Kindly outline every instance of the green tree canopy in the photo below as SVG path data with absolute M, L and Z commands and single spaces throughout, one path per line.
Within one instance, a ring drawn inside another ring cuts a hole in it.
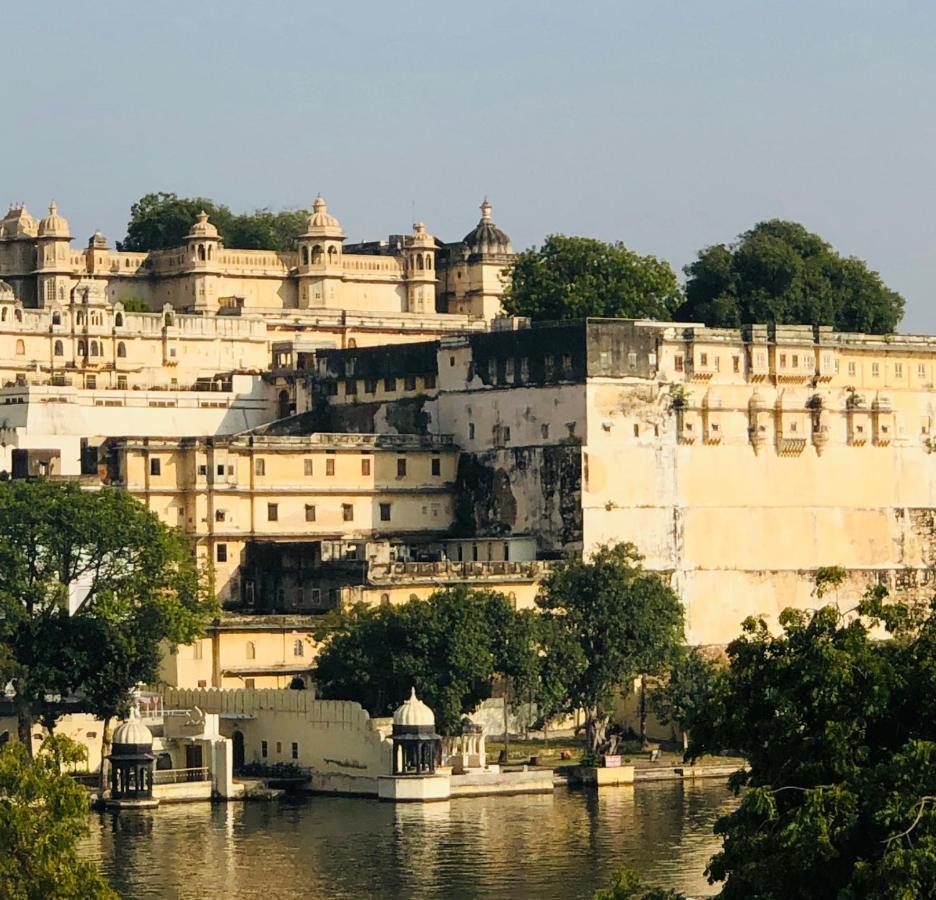
M 60 771 L 60 764 L 79 762 L 84 756 L 84 748 L 63 737 L 56 736 L 47 740 L 35 758 L 31 759 L 25 746 L 13 741 L 0 750 L 0 896 L 9 900 L 70 900 L 81 897 L 91 900 L 116 900 L 117 896 L 91 863 L 80 859 L 76 850 L 77 841 L 88 832 L 89 811 L 87 794 L 74 780 Z
M 830 325 L 838 330 L 874 333 L 893 333 L 902 318 L 905 299 L 882 283 L 881 277 L 860 260 L 839 255 L 828 243 L 799 224 L 775 219 L 757 224 L 731 245 L 717 244 L 700 251 L 698 259 L 686 267 L 685 303 L 675 312 L 679 320 L 702 322 L 710 326 L 734 328 L 751 323 Z
M 720 680 L 724 672 L 717 662 L 697 648 L 678 647 L 661 681 L 651 695 L 651 705 L 662 723 L 676 722 L 683 734 L 684 750 L 688 750 L 688 735 L 694 730 L 696 722 L 705 715 L 710 705 L 721 691 Z
M 593 900 L 687 900 L 686 896 L 676 891 L 649 887 L 645 882 L 633 869 L 624 868 L 613 873 L 609 887 L 598 891 L 593 896 Z
M 676 276 L 669 264 L 652 256 L 640 256 L 619 242 L 610 244 L 591 238 L 550 235 L 540 249 L 535 247 L 518 254 L 509 268 L 510 278 L 503 304 L 505 311 L 513 315 L 528 316 L 535 320 L 564 320 L 588 317 L 609 317 L 669 319 L 681 300 Z
M 261 209 L 248 213 L 234 213 L 227 206 L 202 197 L 182 198 L 173 193 L 158 192 L 145 195 L 132 205 L 126 238 L 118 244 L 118 249 L 133 252 L 143 252 L 181 246 L 201 211 L 208 213 L 210 220 L 218 229 L 220 238 L 227 248 L 241 249 L 294 250 L 299 236 L 304 230 L 310 214 L 307 210 L 277 210 Z
M 426 600 L 412 600 L 396 606 L 355 607 L 320 632 L 325 643 L 316 660 L 314 676 L 322 697 L 357 701 L 374 716 L 389 715 L 407 697 L 412 686 L 435 713 L 437 730 L 444 735 L 458 735 L 462 718 L 490 696 L 495 677 L 525 678 L 535 651 L 525 617 L 517 613 L 501 593 L 459 587 L 438 590 Z
M 544 647 L 545 654 L 559 653 L 566 684 L 565 695 L 572 707 L 585 710 L 588 747 L 594 752 L 603 741 L 614 692 L 638 675 L 660 673 L 674 650 L 683 640 L 683 610 L 680 600 L 659 575 L 645 571 L 641 565 L 642 558 L 631 543 L 599 547 L 588 561 L 576 559 L 561 562 L 543 579 L 536 602 L 548 624 L 562 637 Z
M 859 606 L 862 618 L 828 606 L 811 612 L 787 610 L 780 616 L 781 634 L 772 634 L 763 620 L 746 620 L 742 635 L 728 646 L 729 668 L 705 715 L 700 716 L 692 735 L 691 754 L 731 748 L 744 754 L 750 766 L 734 778 L 736 787 L 746 786 L 739 807 L 715 825 L 725 844 L 709 865 L 710 880 L 724 882 L 720 897 L 796 900 L 800 898 L 903 898 L 936 897 L 936 646 L 936 604 L 924 608 L 886 603 L 884 589 L 874 589 Z M 887 641 L 872 638 L 872 627 L 883 622 L 891 634 Z
M 29 748 L 31 727 L 49 695 L 78 695 L 85 710 L 105 720 L 126 710 L 131 690 L 138 683 L 157 679 L 161 643 L 187 643 L 200 634 L 208 617 L 215 612 L 215 602 L 197 568 L 188 540 L 181 532 L 167 528 L 157 516 L 124 491 L 107 487 L 94 493 L 81 490 L 74 482 L 14 481 L 0 483 L 0 642 L 4 648 L 0 661 L 14 687 L 20 739 Z

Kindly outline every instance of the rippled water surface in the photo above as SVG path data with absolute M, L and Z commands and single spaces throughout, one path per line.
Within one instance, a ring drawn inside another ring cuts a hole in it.
M 668 782 L 590 792 L 557 791 L 551 795 L 469 798 L 428 805 L 391 805 L 368 800 L 316 796 L 293 801 L 164 806 L 154 812 L 102 814 L 85 846 L 86 854 L 98 860 L 123 898 L 326 898 L 330 900 L 450 898 L 472 900 L 589 898 L 617 866 L 631 865 L 657 885 L 677 888 L 697 897 L 714 893 L 702 875 L 707 859 L 719 846 L 711 831 L 714 820 L 733 803 L 725 782 L 690 784 Z

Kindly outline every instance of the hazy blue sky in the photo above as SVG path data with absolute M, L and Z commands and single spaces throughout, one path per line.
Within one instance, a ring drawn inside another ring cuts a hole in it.
M 98 226 L 113 240 L 123 236 L 130 202 L 151 190 L 205 195 L 236 208 L 306 206 L 321 191 L 351 239 L 373 238 L 408 228 L 413 214 L 444 240 L 457 239 L 474 225 L 483 194 L 491 195 L 496 220 L 522 248 L 553 232 L 598 236 L 665 257 L 680 269 L 705 244 L 728 240 L 760 219 L 777 216 L 800 220 L 844 252 L 866 258 L 908 301 L 905 330 L 936 331 L 932 286 L 936 275 L 936 3 L 889 0 L 572 2 L 347 3 L 293 2 L 9 2 L 0 11 L 3 85 L 0 104 L 0 203 L 23 199 L 37 215 L 54 196 L 82 245 Z

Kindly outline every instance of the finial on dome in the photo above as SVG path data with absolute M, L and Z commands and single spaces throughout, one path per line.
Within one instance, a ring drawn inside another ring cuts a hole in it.
M 202 224 L 208 220 L 208 215 L 205 210 L 201 210 L 197 216 L 197 221 Z
M 480 207 L 482 214 L 482 219 L 487 220 L 491 219 L 492 205 L 486 195 Z
M 57 207 L 56 200 L 52 199 L 49 206 L 49 212 L 50 216 L 55 216 L 57 213 Z
M 313 211 L 316 212 L 325 211 L 327 207 L 324 199 L 321 194 L 317 194 L 313 204 Z
M 409 699 L 414 701 L 417 699 L 415 690 L 415 686 L 411 686 L 411 694 Z

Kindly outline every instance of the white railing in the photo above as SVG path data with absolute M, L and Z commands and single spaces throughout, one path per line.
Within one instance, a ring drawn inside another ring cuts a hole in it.
M 201 767 L 199 768 L 171 769 L 157 770 L 153 773 L 154 777 L 153 781 L 154 785 L 187 783 L 192 782 L 202 782 L 210 780 L 210 773 L 208 767 Z

